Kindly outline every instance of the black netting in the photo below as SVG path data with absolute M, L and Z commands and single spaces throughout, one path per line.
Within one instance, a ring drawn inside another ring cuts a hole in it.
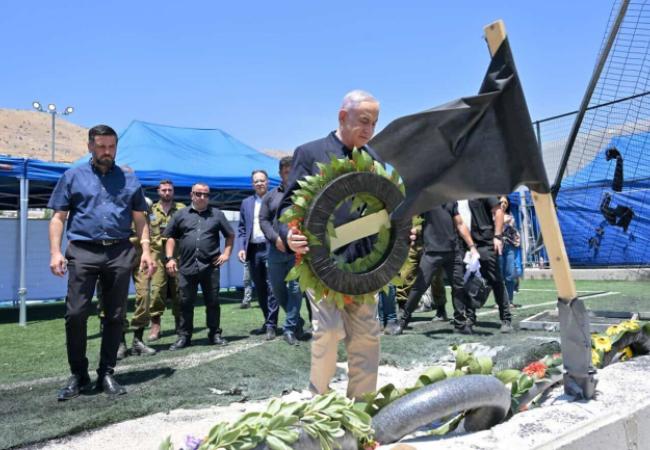
M 562 175 L 560 187 L 556 200 L 563 235 L 571 263 L 575 266 L 645 266 L 650 265 L 650 186 L 650 7 L 648 0 L 631 0 L 592 94 Z M 573 112 L 535 122 L 549 177 L 553 181 L 559 172 L 562 154 L 578 112 Z M 623 1 L 617 0 L 613 5 L 601 48 L 602 53 Z

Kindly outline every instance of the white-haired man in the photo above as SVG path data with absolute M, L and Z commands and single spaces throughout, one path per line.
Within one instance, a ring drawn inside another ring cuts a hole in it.
M 312 304 L 312 319 L 313 333 L 310 378 L 310 390 L 319 394 L 329 391 L 329 381 L 335 375 L 338 341 L 344 339 L 348 355 L 348 381 L 347 396 L 351 398 L 361 398 L 362 394 L 376 390 L 379 355 L 379 325 L 376 319 L 376 305 L 350 303 L 342 310 L 322 299 L 314 298 L 307 292 Z M 366 145 L 373 136 L 379 113 L 379 102 L 368 92 L 356 90 L 345 95 L 338 116 L 338 128 L 324 138 L 299 146 L 295 151 L 287 190 L 283 202 L 283 209 L 289 206 L 292 193 L 298 188 L 298 181 L 309 175 L 318 173 L 317 162 L 328 163 L 332 157 L 350 157 L 354 148 L 366 150 L 374 159 L 379 159 L 375 152 Z M 309 251 L 306 236 L 284 228 L 285 241 L 292 252 L 304 254 Z M 350 244 L 342 252 L 349 261 L 365 255 L 368 246 L 364 239 Z M 356 216 L 350 216 L 349 220 L 354 220 Z

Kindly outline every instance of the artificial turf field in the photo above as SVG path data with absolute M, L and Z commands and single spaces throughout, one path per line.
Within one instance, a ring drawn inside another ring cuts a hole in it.
M 0 448 L 11 448 L 71 434 L 125 420 L 182 407 L 186 408 L 228 404 L 235 401 L 269 398 L 294 389 L 301 390 L 307 386 L 309 367 L 309 342 L 301 342 L 299 346 L 289 347 L 280 337 L 270 342 L 250 333 L 262 324 L 260 308 L 240 309 L 238 294 L 229 291 L 222 299 L 222 327 L 229 346 L 216 348 L 208 346 L 202 305 L 196 307 L 193 346 L 176 352 L 166 351 L 174 340 L 172 315 L 163 315 L 163 338 L 151 345 L 160 352 L 152 357 L 129 357 L 118 364 L 116 379 L 128 389 L 128 395 L 114 399 L 95 393 L 65 402 L 56 402 L 56 391 L 68 378 L 62 302 L 28 307 L 28 323 L 26 327 L 17 326 L 18 312 L 14 309 L 0 309 Z M 432 313 L 416 314 L 413 326 L 400 336 L 382 337 L 381 363 L 405 368 L 432 365 L 447 357 L 449 346 L 455 343 L 480 342 L 491 347 L 502 347 L 495 360 L 496 367 L 516 366 L 523 364 L 525 354 L 547 342 L 557 340 L 558 333 L 539 331 L 521 331 L 508 335 L 499 334 L 498 313 L 491 298 L 479 314 L 479 322 L 474 336 L 456 335 L 448 323 L 431 322 Z M 617 311 L 650 311 L 650 290 L 647 282 L 579 282 L 576 287 L 589 309 Z M 546 309 L 554 308 L 556 300 L 552 281 L 524 281 L 514 301 L 523 307 L 513 309 L 513 324 L 517 327 L 519 321 Z M 91 370 L 96 367 L 99 350 L 99 321 L 94 315 L 88 322 L 88 355 Z M 340 345 L 339 360 L 345 360 L 345 349 Z M 127 334 L 129 345 L 132 334 Z

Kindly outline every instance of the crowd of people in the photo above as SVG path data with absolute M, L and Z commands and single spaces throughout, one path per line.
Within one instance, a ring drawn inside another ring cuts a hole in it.
M 161 317 L 169 306 L 175 319 L 176 340 L 168 349 L 174 351 L 192 345 L 195 302 L 199 286 L 203 294 L 209 345 L 222 346 L 228 344 L 221 325 L 220 292 L 220 269 L 230 258 L 237 241 L 237 257 L 245 266 L 245 292 L 241 307 L 249 309 L 254 291 L 261 310 L 261 324 L 254 332 L 269 340 L 276 339 L 280 308 L 285 312 L 280 335 L 290 347 L 311 340 L 310 389 L 315 393 L 326 393 L 336 370 L 338 341 L 344 340 L 348 361 L 348 397 L 357 398 L 376 389 L 381 329 L 388 335 L 400 335 L 407 329 L 415 312 L 430 309 L 435 313 L 433 320 L 448 321 L 444 280 L 451 286 L 454 330 L 462 334 L 472 334 L 476 325 L 476 308 L 465 289 L 467 270 L 473 270 L 490 286 L 498 306 L 501 332 L 513 332 L 510 313 L 517 277 L 514 254 L 520 242 L 506 197 L 469 200 L 436 206 L 422 215 L 422 225 L 411 230 L 410 266 L 401 275 L 404 283 L 378 295 L 378 305 L 347 303 L 341 309 L 308 291 L 302 293 L 297 280 L 285 281 L 298 255 L 309 252 L 308 238 L 296 228 L 289 228 L 278 220 L 284 210 L 291 207 L 291 197 L 304 177 L 318 173 L 317 163 L 328 163 L 332 156 L 349 159 L 354 148 L 362 149 L 381 162 L 367 142 L 372 138 L 379 115 L 379 102 L 365 91 L 352 91 L 345 96 L 338 114 L 338 128 L 323 138 L 297 147 L 293 155 L 279 160 L 280 185 L 269 192 L 267 172 L 259 169 L 252 170 L 251 179 L 254 194 L 242 201 L 237 231 L 233 230 L 223 212 L 209 204 L 210 187 L 199 181 L 192 186 L 190 206 L 175 201 L 173 181 L 161 180 L 157 190 L 159 201 L 149 204 L 135 175 L 115 164 L 118 141 L 117 132 L 103 124 L 89 129 L 90 162 L 67 170 L 59 181 L 47 206 L 54 210 L 49 230 L 52 272 L 59 277 L 68 272 L 65 323 L 67 352 L 71 376 L 58 395 L 58 400 L 69 400 L 92 387 L 86 355 L 87 321 L 95 292 L 100 297 L 101 339 L 100 358 L 95 388 L 113 396 L 127 392 L 112 376 L 118 360 L 128 355 L 151 355 L 157 352 L 145 343 L 144 332 L 149 326 L 148 343 L 161 339 Z M 130 277 L 136 285 L 136 310 L 129 325 L 135 330 L 130 351 L 126 344 L 126 304 Z M 369 237 L 350 243 L 335 252 L 347 263 L 367 254 Z M 349 221 L 357 219 L 362 212 L 352 209 L 336 220 Z M 434 301 L 430 307 L 420 303 L 431 285 Z M 310 330 L 301 316 L 303 297 L 311 325 Z M 65 226 L 68 242 L 64 255 L 60 246 Z

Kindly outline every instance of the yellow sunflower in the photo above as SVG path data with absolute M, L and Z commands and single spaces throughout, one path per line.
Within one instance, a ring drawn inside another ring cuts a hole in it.
M 612 325 L 606 329 L 606 335 L 609 336 L 615 336 L 620 333 L 628 330 L 621 325 L 623 324 L 614 324 L 616 325 Z
M 629 320 L 620 323 L 619 326 L 628 331 L 632 332 L 636 332 L 640 330 L 641 328 L 639 322 L 635 320 Z
M 611 339 L 607 336 L 597 335 L 598 334 L 592 336 L 592 347 L 598 350 L 605 352 L 609 352 L 612 347 Z
M 632 350 L 630 346 L 626 347 L 621 351 L 621 361 L 625 361 L 631 359 L 634 355 L 633 351 Z
M 594 367 L 598 367 L 602 364 L 602 360 L 600 352 L 594 349 L 592 349 L 591 354 L 591 358 L 592 364 Z

